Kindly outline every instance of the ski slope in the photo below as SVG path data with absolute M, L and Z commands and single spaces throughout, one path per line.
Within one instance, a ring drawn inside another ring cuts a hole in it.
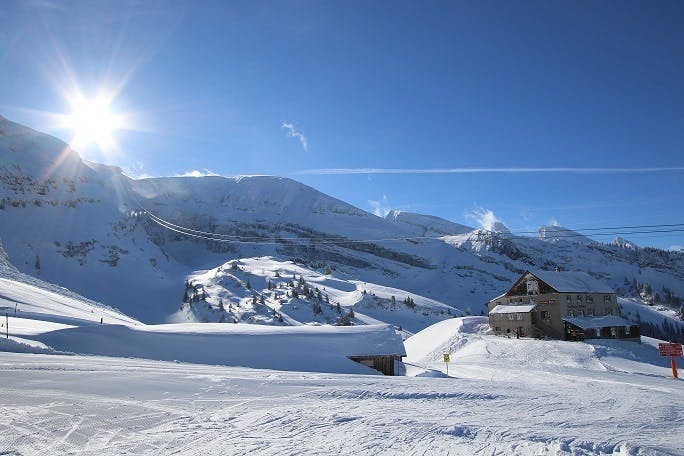
M 524 346 L 520 346 L 520 355 L 506 364 L 504 356 L 498 364 L 483 363 L 481 358 L 462 356 L 453 365 L 448 378 L 396 377 L 289 372 L 115 358 L 0 353 L 0 377 L 4 379 L 0 395 L 4 419 L 0 421 L 0 453 L 17 454 L 228 454 L 364 454 L 630 455 L 675 455 L 684 453 L 684 413 L 679 405 L 684 403 L 683 383 L 660 375 L 570 366 L 577 362 L 571 359 L 557 359 L 562 368 L 548 364 L 529 369 L 520 363 Z M 585 344 L 569 344 L 577 349 Z

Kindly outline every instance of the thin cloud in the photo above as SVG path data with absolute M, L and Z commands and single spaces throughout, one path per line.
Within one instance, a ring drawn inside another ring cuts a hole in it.
M 152 178 L 157 177 L 149 173 L 142 162 L 137 161 L 122 169 L 122 173 L 126 176 L 130 178 L 135 180 Z
M 496 216 L 492 210 L 486 209 L 479 206 L 476 206 L 473 210 L 465 215 L 468 220 L 476 223 L 483 229 L 490 231 L 498 231 L 504 226 L 502 221 Z
M 205 170 L 193 170 L 184 172 L 184 173 L 178 174 L 174 177 L 197 177 L 216 176 L 220 176 L 220 174 L 219 174 L 207 169 L 203 169 Z
M 595 167 L 591 168 L 565 167 L 554 167 L 550 168 L 328 168 L 304 170 L 295 173 L 301 175 L 348 175 L 371 174 L 463 174 L 530 173 L 572 173 L 581 174 L 604 173 L 645 173 L 678 172 L 684 171 L 684 167 L 652 167 L 630 168 L 607 168 Z
M 298 139 L 304 151 L 307 152 L 308 150 L 308 141 L 306 137 L 302 132 L 297 129 L 293 123 L 283 122 L 281 127 L 287 131 L 287 136 L 289 137 Z
M 379 217 L 384 217 L 390 212 L 391 208 L 389 205 L 389 201 L 386 195 L 383 195 L 381 200 L 368 200 L 368 204 L 370 205 L 373 210 L 374 214 Z

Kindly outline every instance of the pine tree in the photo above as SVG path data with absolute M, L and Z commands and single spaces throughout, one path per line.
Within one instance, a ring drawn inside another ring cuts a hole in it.
M 38 275 L 40 275 L 41 270 L 40 259 L 38 255 L 36 255 L 35 260 L 34 267 Z
M 265 299 L 263 293 L 261 296 L 260 294 L 259 302 L 261 305 L 265 305 Z
M 348 314 L 350 319 L 353 318 L 355 318 L 355 315 L 353 307 L 351 307 L 349 314 Z
M 337 313 L 340 314 L 342 313 L 342 311 L 340 303 L 338 302 L 336 306 Z
M 183 303 L 187 303 L 189 299 L 188 292 L 187 294 L 187 289 L 185 289 L 183 295 Z
M 219 310 L 222 312 L 226 311 L 225 310 L 225 309 L 222 299 L 220 299 L 219 302 L 218 307 L 219 305 Z

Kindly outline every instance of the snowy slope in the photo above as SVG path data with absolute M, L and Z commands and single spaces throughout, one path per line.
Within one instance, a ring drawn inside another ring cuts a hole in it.
M 415 332 L 428 325 L 453 315 L 461 315 L 461 311 L 437 301 L 399 289 L 337 276 L 330 271 L 311 269 L 291 261 L 280 261 L 272 257 L 257 257 L 230 261 L 214 269 L 199 271 L 188 276 L 188 296 L 199 295 L 199 301 L 184 303 L 178 313 L 173 316 L 174 321 L 219 321 L 282 325 L 317 324 L 338 324 L 349 316 L 347 324 L 377 324 L 383 322 L 390 322 L 406 331 Z M 410 296 L 411 302 L 405 302 Z
M 456 223 L 434 216 L 414 213 L 402 211 L 392 210 L 385 217 L 385 219 L 397 224 L 410 226 L 412 229 L 418 228 L 421 232 L 421 236 L 438 236 L 464 234 L 474 230 L 474 228 Z
M 551 346 L 537 346 L 525 356 L 528 341 L 503 340 L 499 346 L 485 345 L 500 350 L 488 358 L 478 345 L 469 353 L 457 351 L 450 368 L 450 378 L 418 378 L 285 372 L 116 358 L 0 353 L 0 377 L 4 378 L 0 394 L 5 419 L 0 421 L 0 452 L 11 454 L 229 454 L 393 454 L 602 455 L 672 455 L 684 453 L 684 415 L 680 406 L 684 399 L 681 383 L 666 377 L 667 369 L 642 362 L 641 354 L 597 346 L 596 350 L 612 350 L 611 358 L 601 355 L 602 369 L 584 343 L 567 343 L 568 350 L 558 350 Z M 538 363 L 534 370 L 526 360 L 543 353 L 551 349 L 555 362 Z M 619 369 L 612 369 L 606 360 L 623 363 Z M 654 347 L 630 344 L 648 351 Z M 650 366 L 659 371 L 643 373 Z
M 534 377 L 534 372 L 577 373 L 590 377 L 594 373 L 613 371 L 639 375 L 667 377 L 671 372 L 669 359 L 659 356 L 657 344 L 662 341 L 642 336 L 642 343 L 603 339 L 590 340 L 586 343 L 548 340 L 512 339 L 491 335 L 486 317 L 467 317 L 447 320 L 431 326 L 412 336 L 405 341 L 407 355 L 405 360 L 409 365 L 409 375 L 424 375 L 424 371 L 446 371 L 442 354 L 450 354 L 450 375 L 460 377 L 473 375 L 472 370 L 478 368 L 484 371 L 501 370 L 511 376 Z
M 569 229 L 555 225 L 551 225 L 547 226 L 541 226 L 538 231 L 538 239 L 554 242 L 569 242 L 581 244 L 592 244 L 597 243 L 587 237 Z
M 8 260 L 0 242 L 0 309 L 13 317 L 17 317 L 27 320 L 41 322 L 64 322 L 78 324 L 88 324 L 99 323 L 101 319 L 109 323 L 126 324 L 139 324 L 137 320 L 131 318 L 117 310 L 106 306 L 79 295 L 66 289 L 19 272 Z M 16 327 L 12 325 L 14 335 Z

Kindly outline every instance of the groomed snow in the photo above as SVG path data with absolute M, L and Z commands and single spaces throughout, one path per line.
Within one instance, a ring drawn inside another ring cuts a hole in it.
M 4 418 L 0 422 L 0 453 L 17 454 L 247 454 L 376 454 L 616 455 L 671 455 L 684 453 L 684 413 L 680 406 L 684 401 L 682 383 L 655 372 L 641 373 L 641 367 L 630 373 L 609 368 L 595 369 L 566 367 L 590 356 L 591 345 L 567 343 L 567 351 L 554 351 L 555 344 L 531 346 L 528 342 L 496 338 L 491 341 L 476 332 L 477 320 L 464 321 L 462 325 L 476 344 L 469 354 L 482 353 L 480 341 L 490 348 L 509 346 L 507 354 L 501 351 L 491 357 L 467 356 L 469 343 L 452 361 L 449 378 L 420 378 L 287 372 L 115 358 L 0 353 L 0 402 Z M 546 351 L 555 352 L 555 363 L 530 367 L 530 358 Z M 599 349 L 611 351 L 615 359 L 628 361 L 618 350 L 606 345 Z M 638 352 L 632 366 L 644 366 Z M 648 353 L 654 347 L 632 344 Z
M 401 355 L 405 353 L 401 339 L 391 326 L 358 326 L 354 327 L 308 326 L 281 327 L 226 323 L 198 324 L 174 324 L 155 326 L 93 325 L 60 329 L 28 337 L 58 351 L 118 357 L 128 357 L 149 359 L 296 371 L 378 374 L 378 372 L 348 359 L 349 356 L 377 355 Z
M 75 322 L 81 323 L 92 322 L 99 323 L 101 318 L 104 322 L 130 325 L 139 324 L 137 320 L 115 310 L 95 303 L 84 298 L 80 299 L 66 294 L 60 294 L 35 285 L 5 278 L 0 278 L 0 308 L 3 314 L 7 311 L 9 315 L 40 320 L 68 323 Z

